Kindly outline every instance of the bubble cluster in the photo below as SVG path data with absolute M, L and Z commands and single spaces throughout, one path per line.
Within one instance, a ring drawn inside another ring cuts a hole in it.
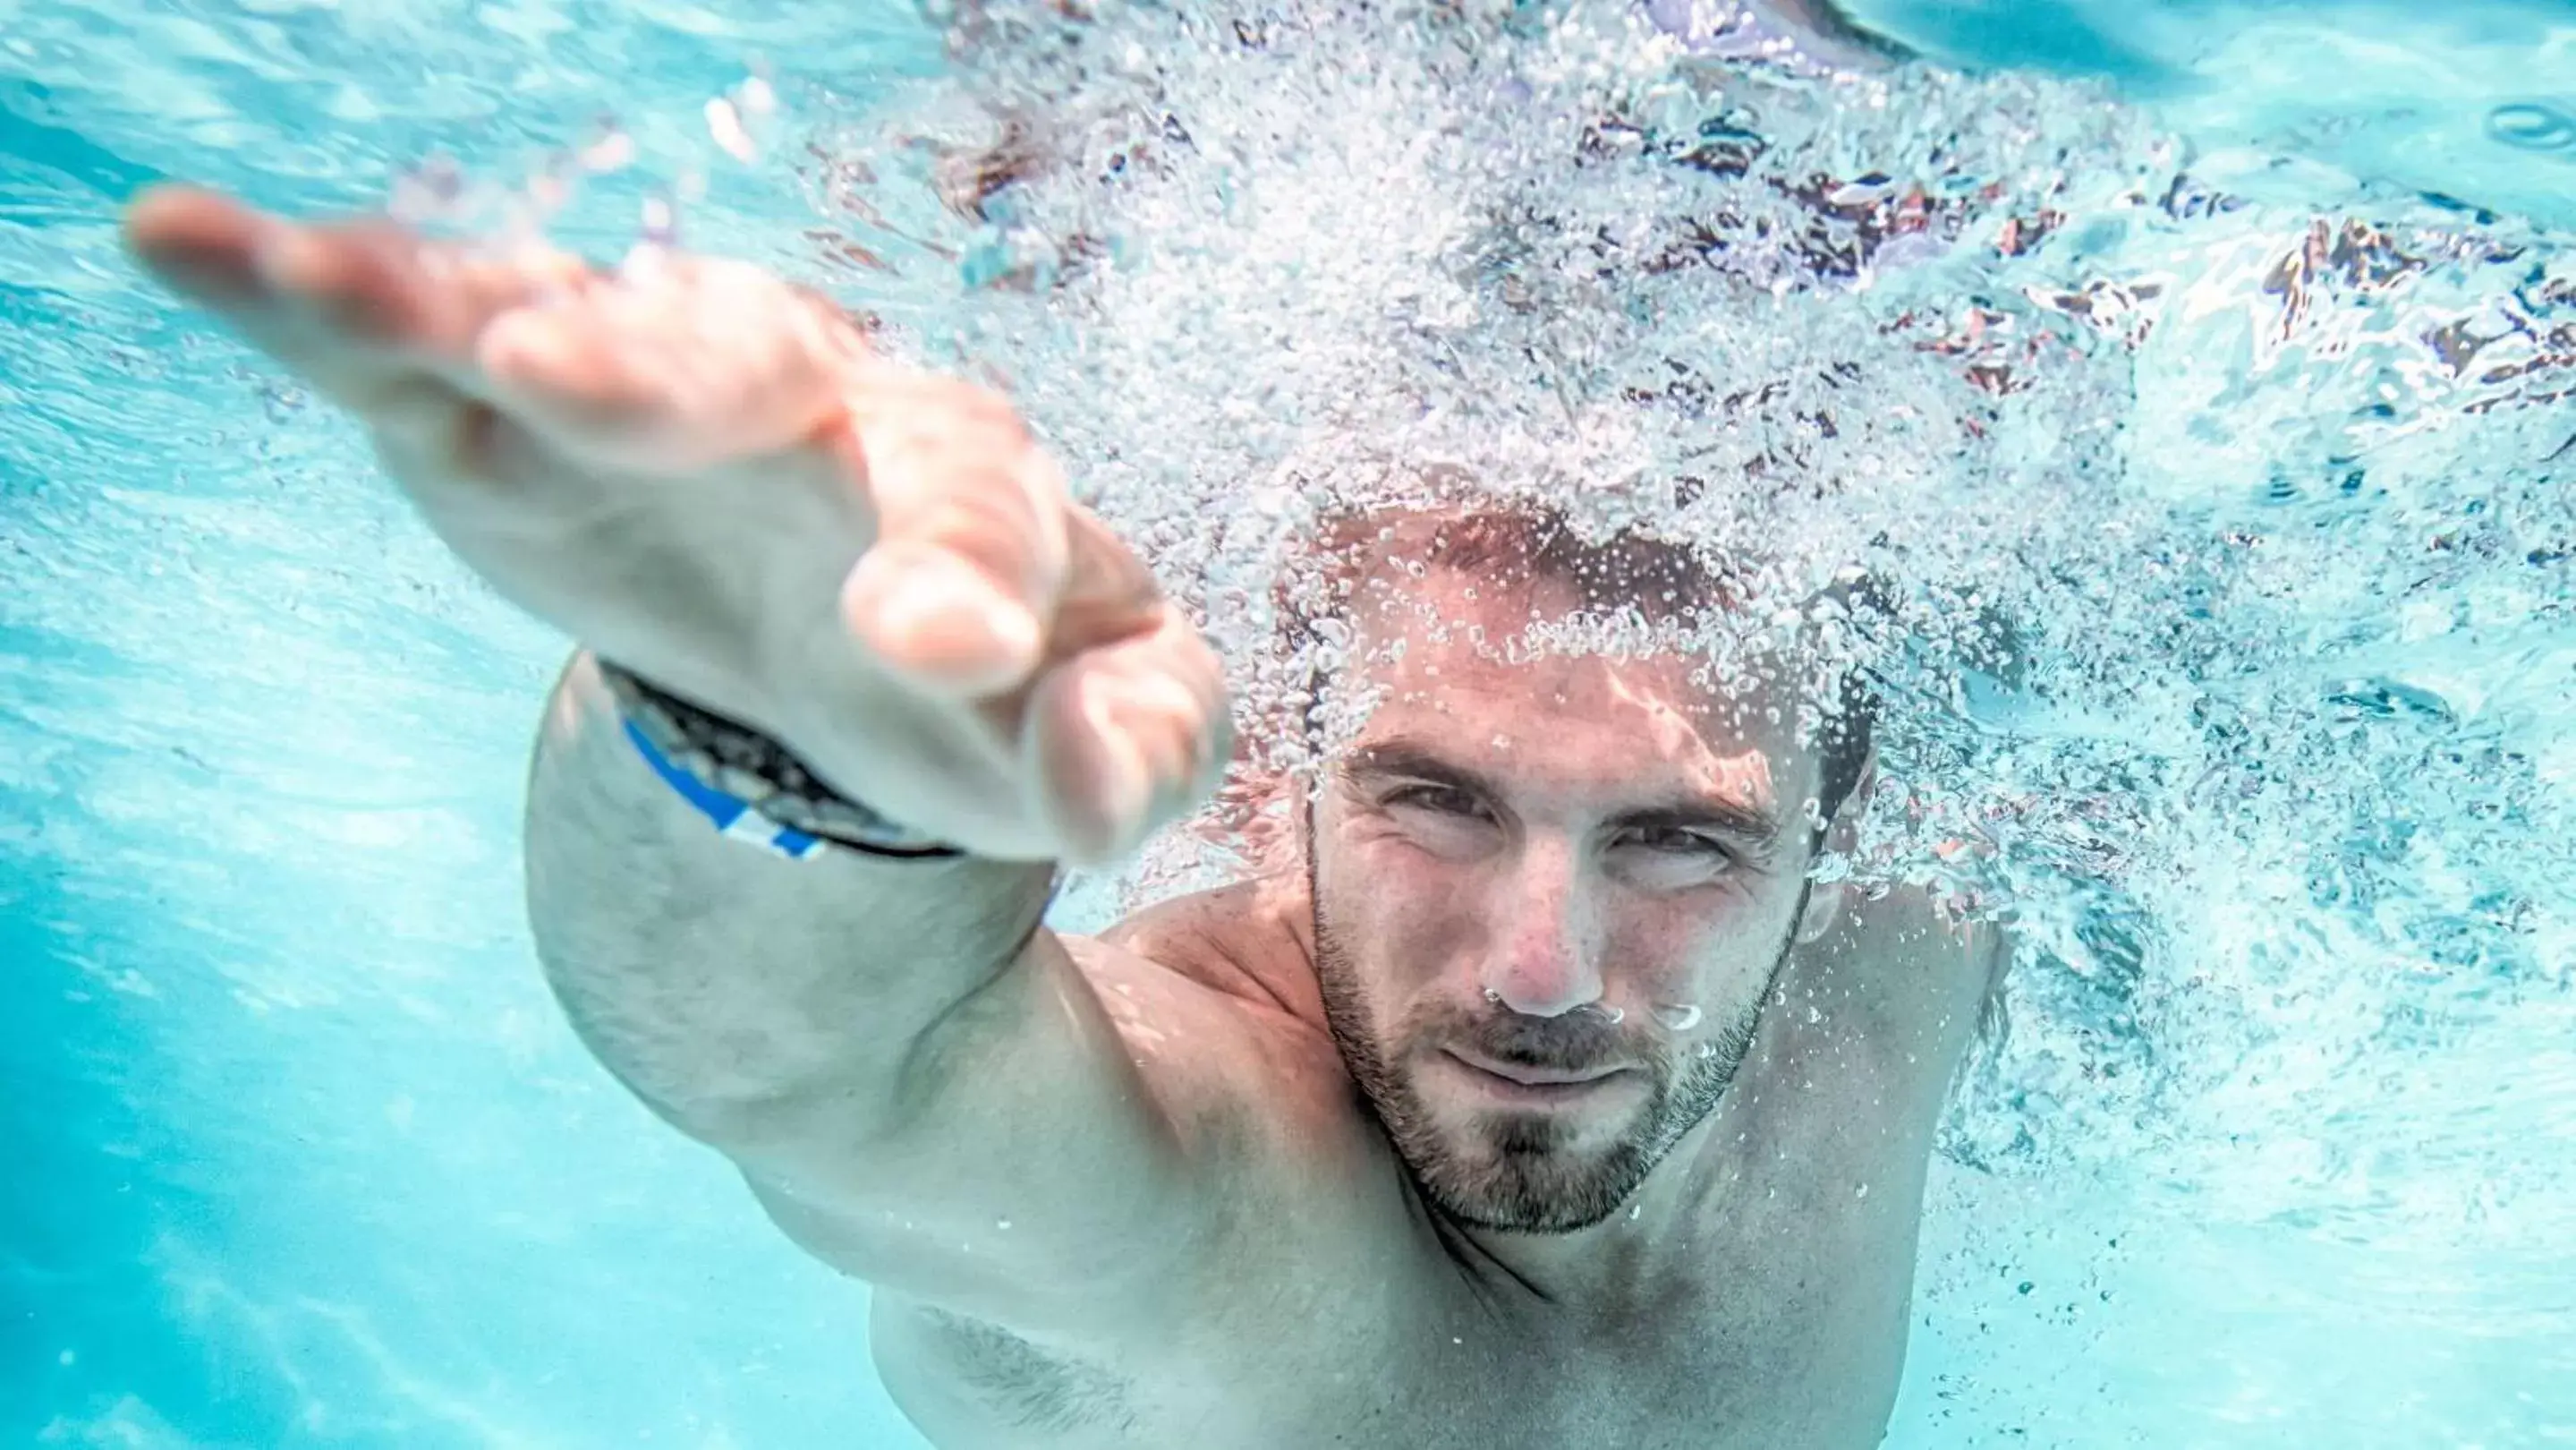
M 1861 851 L 1832 865 L 1875 889 L 1910 881 L 2017 925 L 2013 1012 L 1952 1128 L 1953 1152 L 1996 1169 L 2112 1155 L 2251 1090 L 2297 1122 L 2332 1071 L 2258 1072 L 2267 1055 L 2340 1064 L 2388 1049 L 2411 1019 L 2495 1026 L 2483 1001 L 2505 987 L 2568 993 L 2576 750 L 2555 709 L 2571 682 L 2576 265 L 2559 237 L 2411 198 L 2338 199 L 2332 213 L 2243 196 L 2195 175 L 2190 149 L 2106 94 L 2071 81 L 1871 63 L 1819 52 L 1739 6 L 976 6 L 946 17 L 954 71 L 828 139 L 826 244 L 879 262 L 847 287 L 899 346 L 1007 389 L 1100 512 L 1139 546 L 1225 647 L 1256 727 L 1300 716 L 1333 634 L 1285 643 L 1279 601 L 1331 514 L 1424 485 L 1551 499 L 1586 525 L 1690 540 L 1749 583 L 1743 607 L 1683 644 L 1719 661 L 1837 580 L 1868 579 L 1870 607 L 1838 623 L 1830 664 L 1866 667 L 1877 688 L 1883 775 Z

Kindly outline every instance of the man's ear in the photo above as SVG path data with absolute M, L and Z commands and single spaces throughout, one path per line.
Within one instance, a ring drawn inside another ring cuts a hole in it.
M 1878 756 L 1874 742 L 1850 791 L 1839 804 L 1818 848 L 1818 857 L 1829 853 L 1848 857 L 1857 850 L 1861 825 L 1877 785 Z M 1847 879 L 1816 884 L 1810 893 L 1796 931 L 1796 940 L 1803 945 L 1819 940 L 1837 923 L 1852 897 L 1852 887 Z

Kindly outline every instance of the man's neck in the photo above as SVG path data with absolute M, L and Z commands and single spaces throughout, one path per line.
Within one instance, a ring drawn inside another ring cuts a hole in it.
M 1756 1066 L 1751 1058 L 1717 1108 L 1681 1139 L 1621 1208 L 1599 1223 L 1576 1231 L 1551 1234 L 1512 1232 L 1462 1226 L 1458 1231 L 1548 1305 L 1587 1317 L 1614 1320 L 1651 1312 L 1687 1293 L 1716 1259 L 1708 1250 L 1708 1239 L 1723 1223 L 1729 1194 L 1744 1178 L 1741 1168 L 1749 1095 L 1741 1091 Z

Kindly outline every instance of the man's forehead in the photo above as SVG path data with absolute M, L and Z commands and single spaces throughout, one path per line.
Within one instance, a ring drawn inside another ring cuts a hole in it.
M 1775 689 L 1756 680 L 1725 687 L 1709 676 L 1704 657 L 1676 645 L 1609 655 L 1553 635 L 1546 626 L 1565 615 L 1571 597 L 1548 598 L 1547 588 L 1502 587 L 1437 568 L 1362 614 L 1352 676 L 1376 701 L 1352 745 L 1357 753 L 1389 740 L 1448 753 L 1460 764 L 1499 757 L 1525 769 L 1606 783 L 1644 777 L 1768 796 L 1798 758 L 1791 713 L 1779 706 Z
M 1354 662 L 1374 686 L 1480 695 L 1533 708 L 1585 709 L 1604 704 L 1677 711 L 1716 733 L 1770 737 L 1785 712 L 1782 693 L 1756 672 L 1723 683 L 1709 667 L 1710 650 L 1685 631 L 1632 621 L 1621 626 L 1586 612 L 1568 587 L 1548 581 L 1503 580 L 1435 566 L 1414 577 L 1370 591 L 1356 614 Z

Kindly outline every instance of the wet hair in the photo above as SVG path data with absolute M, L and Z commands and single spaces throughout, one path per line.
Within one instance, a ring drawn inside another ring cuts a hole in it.
M 1572 592 L 1582 610 L 1611 611 L 1633 607 L 1652 622 L 1740 608 L 1746 595 L 1742 579 L 1697 547 L 1631 527 L 1588 539 L 1558 507 L 1542 501 L 1514 501 L 1418 514 L 1418 524 L 1393 507 L 1337 516 L 1320 529 L 1325 554 L 1342 567 L 1328 606 L 1288 609 L 1292 645 L 1314 644 L 1317 619 L 1337 616 L 1346 605 L 1351 582 L 1368 571 L 1368 554 L 1384 554 L 1402 532 L 1414 534 L 1412 559 L 1512 586 L 1554 585 Z M 1836 671 L 1832 704 L 1816 727 L 1820 762 L 1817 802 L 1821 819 L 1830 822 L 1857 786 L 1872 745 L 1875 703 L 1865 670 L 1847 664 Z M 1828 593 L 1848 604 L 1864 591 L 1846 586 Z

